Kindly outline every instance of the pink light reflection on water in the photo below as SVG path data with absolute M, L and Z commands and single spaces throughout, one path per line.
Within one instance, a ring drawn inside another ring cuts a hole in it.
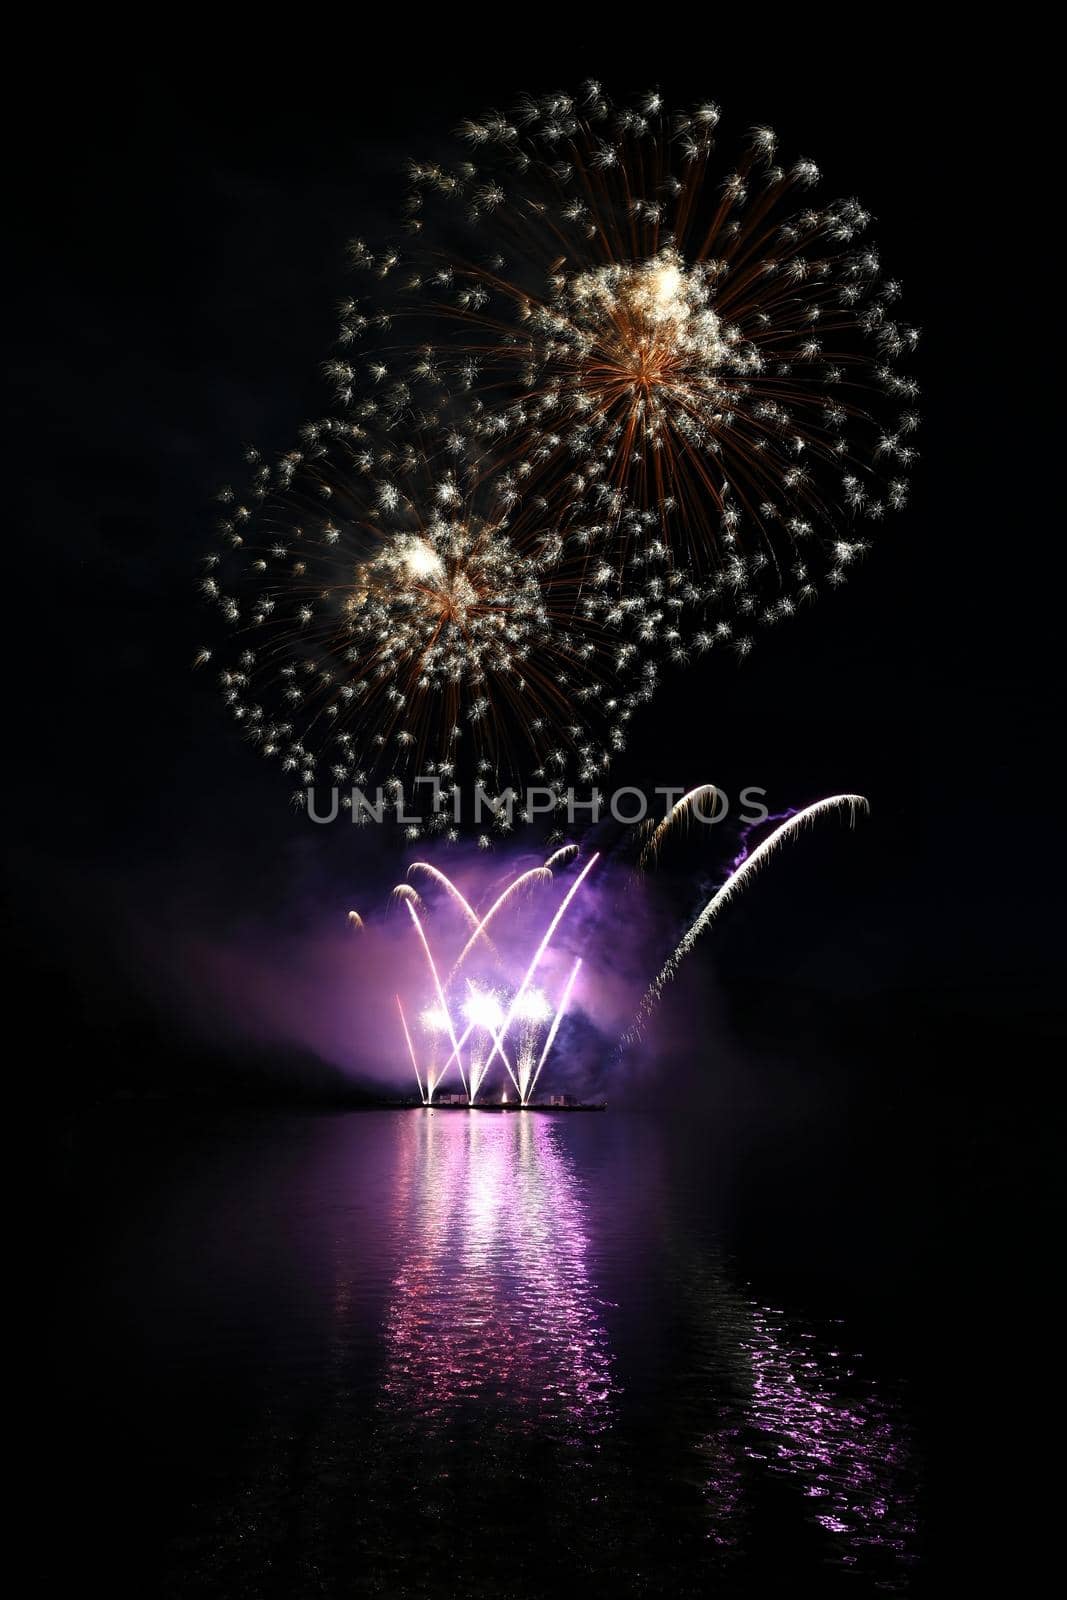
M 580 1187 L 551 1120 L 531 1113 L 490 1114 L 417 1111 L 407 1119 L 403 1178 L 396 1195 L 398 1229 L 409 1241 L 393 1284 L 384 1330 L 386 1353 L 383 1404 L 417 1418 L 425 1429 L 444 1428 L 462 1413 L 476 1412 L 486 1422 L 572 1440 L 597 1434 L 610 1426 L 615 1388 L 596 1288 L 589 1275 L 588 1245 Z
M 794 1483 L 810 1506 L 808 1517 L 831 1537 L 833 1557 L 844 1567 L 867 1567 L 880 1574 L 879 1587 L 894 1591 L 915 1559 L 916 1534 L 915 1487 L 907 1434 L 893 1405 L 841 1350 L 824 1347 L 815 1332 L 791 1328 L 785 1314 L 728 1292 L 729 1321 L 737 1339 L 731 1366 L 743 1380 L 745 1400 L 741 1411 L 726 1407 L 720 1425 L 702 1439 L 700 1448 L 707 1464 L 706 1498 L 713 1515 L 713 1540 L 724 1547 L 738 1546 L 744 1536 L 747 1470 Z
M 757 1307 L 747 1352 L 752 1364 L 754 1423 L 766 1445 L 766 1461 L 771 1471 L 801 1479 L 807 1497 L 815 1502 L 814 1519 L 829 1534 L 842 1536 L 841 1562 L 853 1566 L 862 1547 L 877 1549 L 907 1564 L 916 1532 L 911 1496 L 903 1490 L 906 1444 L 892 1415 L 875 1390 L 858 1388 L 840 1350 L 818 1351 L 813 1339 L 805 1349 L 791 1348 L 781 1313 Z

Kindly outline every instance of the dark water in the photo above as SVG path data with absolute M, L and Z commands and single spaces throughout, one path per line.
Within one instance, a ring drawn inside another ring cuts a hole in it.
M 455 1595 L 855 1595 L 908 1592 L 922 1563 L 921 1439 L 891 1331 L 873 1354 L 862 1347 L 875 1324 L 861 1270 L 841 1269 L 863 1232 L 781 1253 L 753 1248 L 729 1146 L 681 1115 L 488 1115 L 414 1112 L 284 1113 L 208 1119 L 176 1130 L 166 1116 L 103 1129 L 78 1151 L 78 1262 L 62 1308 L 75 1466 L 88 1560 L 107 1563 L 109 1593 L 176 1596 Z M 795 1239 L 804 1193 L 784 1185 L 781 1226 L 757 1234 Z

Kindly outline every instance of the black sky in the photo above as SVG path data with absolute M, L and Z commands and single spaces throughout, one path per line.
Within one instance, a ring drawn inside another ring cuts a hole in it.
M 688 49 L 683 31 L 613 53 L 575 48 L 572 60 L 522 47 L 479 64 L 477 49 L 332 49 L 328 37 L 246 59 L 159 58 L 133 72 L 105 51 L 51 70 L 49 104 L 19 171 L 17 246 L 29 272 L 8 320 L 17 435 L 11 532 L 21 576 L 8 587 L 8 631 L 16 647 L 8 694 L 17 725 L 6 846 L 13 887 L 11 945 L 54 1060 L 83 1063 L 86 1032 L 96 1040 L 91 1086 L 126 1081 L 129 1058 L 147 1048 L 195 1052 L 199 1025 L 167 1003 L 167 978 L 196 934 L 239 940 L 249 927 L 291 931 L 351 904 L 354 884 L 387 884 L 397 873 L 343 828 L 314 830 L 289 810 L 285 785 L 232 734 L 207 675 L 189 669 L 208 624 L 194 588 L 217 484 L 239 474 L 245 441 L 275 452 L 326 399 L 316 370 L 332 345 L 335 304 L 349 286 L 343 246 L 353 234 L 387 237 L 396 217 L 404 159 L 441 153 L 461 115 L 595 73 L 619 95 L 657 82 L 673 103 L 714 94 L 730 130 L 770 120 L 787 148 L 820 161 L 828 193 L 859 194 L 878 219 L 874 235 L 905 288 L 907 316 L 921 326 L 922 452 L 909 511 L 888 526 L 853 583 L 763 639 L 743 667 L 713 656 L 672 681 L 617 772 L 619 781 L 761 783 L 775 810 L 845 788 L 870 795 L 874 817 L 854 852 L 796 863 L 769 894 L 758 930 L 743 923 L 720 967 L 727 988 L 814 989 L 846 1004 L 874 994 L 881 1013 L 931 1016 L 949 1030 L 1037 1040 L 1048 1035 L 1057 1001 L 1058 922 L 1033 864 L 1056 814 L 1043 766 L 1056 723 L 1056 689 L 1034 658 L 1044 530 L 1028 465 L 1014 465 L 1018 425 L 990 329 L 1000 276 L 995 249 L 977 248 L 1008 152 L 969 144 L 985 116 L 986 84 L 960 55 L 852 47 L 818 24 L 779 48 Z

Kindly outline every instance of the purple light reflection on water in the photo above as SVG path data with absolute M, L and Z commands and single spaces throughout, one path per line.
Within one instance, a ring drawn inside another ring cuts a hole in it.
M 705 1495 L 712 1518 L 711 1539 L 719 1546 L 734 1550 L 744 1543 L 748 1484 L 763 1475 L 792 1484 L 809 1504 L 808 1518 L 831 1538 L 827 1553 L 844 1567 L 863 1567 L 877 1574 L 878 1588 L 899 1593 L 916 1555 L 915 1482 L 907 1432 L 893 1402 L 860 1372 L 861 1361 L 823 1343 L 815 1332 L 793 1327 L 784 1313 L 747 1299 L 723 1283 L 719 1291 L 732 1343 L 722 1362 L 733 1370 L 733 1390 L 743 1389 L 743 1400 L 726 1402 L 715 1425 L 698 1444 L 707 1472 Z
M 413 1111 L 407 1119 L 389 1229 L 405 1241 L 382 1328 L 385 1356 L 378 1410 L 395 1441 L 397 1428 L 427 1441 L 473 1439 L 594 1447 L 606 1477 L 597 1487 L 622 1516 L 630 1430 L 598 1293 L 591 1218 L 561 1125 L 535 1115 Z M 907 1434 L 897 1404 L 858 1371 L 833 1338 L 795 1325 L 780 1311 L 758 1304 L 710 1257 L 695 1271 L 703 1287 L 691 1307 L 700 1380 L 677 1418 L 676 1446 L 687 1432 L 703 1466 L 706 1540 L 729 1562 L 752 1548 L 753 1516 L 769 1481 L 793 1486 L 798 1516 L 820 1530 L 830 1561 L 871 1572 L 880 1589 L 899 1593 L 916 1552 L 915 1488 Z M 660 1492 L 667 1518 L 677 1463 L 665 1462 Z
M 811 1336 L 803 1349 L 793 1347 L 783 1315 L 757 1306 L 752 1314 L 752 1338 L 744 1345 L 752 1368 L 752 1423 L 764 1445 L 763 1458 L 769 1470 L 801 1481 L 806 1496 L 817 1503 L 813 1519 L 827 1532 L 841 1537 L 840 1561 L 853 1566 L 865 1546 L 907 1562 L 915 1533 L 915 1519 L 909 1496 L 903 1489 L 908 1450 L 898 1423 L 871 1385 L 860 1386 L 839 1350 L 818 1351 Z
M 707 1125 L 688 1118 L 409 1111 L 216 1119 L 185 1131 L 142 1120 L 102 1127 L 85 1166 L 85 1191 L 108 1226 L 115 1173 L 147 1197 L 142 1227 L 117 1245 L 105 1230 L 89 1276 L 76 1286 L 86 1442 L 115 1429 L 125 1473 L 106 1502 L 135 1506 L 131 1568 L 152 1542 L 169 1581 L 130 1588 L 179 1595 L 466 1595 L 534 1600 L 571 1591 L 623 1600 L 654 1596 L 899 1593 L 907 1588 L 918 1503 L 904 1396 L 849 1351 L 845 1324 L 799 1322 L 744 1285 L 741 1270 L 774 1275 L 758 1250 L 735 1263 L 708 1188 L 724 1155 L 708 1143 Z M 159 1461 L 166 1494 L 143 1467 Z M 173 1398 L 160 1401 L 161 1372 Z
M 382 1390 L 385 1407 L 419 1420 L 420 1429 L 447 1428 L 459 1414 L 477 1412 L 482 1423 L 575 1440 L 599 1434 L 611 1424 L 614 1387 L 607 1341 L 588 1264 L 589 1249 L 579 1185 L 552 1122 L 530 1113 L 490 1115 L 417 1111 L 408 1118 L 393 1222 L 409 1240 L 394 1280 L 384 1328 L 386 1362 Z

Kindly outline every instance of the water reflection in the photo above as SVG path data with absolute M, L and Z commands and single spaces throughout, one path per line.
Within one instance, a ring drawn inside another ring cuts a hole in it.
M 800 1326 L 779 1309 L 762 1306 L 732 1284 L 722 1264 L 711 1259 L 690 1280 L 701 1287 L 696 1302 L 703 1324 L 704 1359 L 710 1405 L 696 1446 L 705 1464 L 710 1537 L 724 1552 L 740 1553 L 751 1540 L 755 1504 L 774 1481 L 787 1486 L 803 1503 L 803 1520 L 824 1535 L 824 1557 L 846 1569 L 864 1570 L 882 1590 L 903 1591 L 915 1555 L 916 1527 L 914 1478 L 908 1434 L 897 1403 L 865 1371 L 861 1356 L 849 1356 L 840 1346 L 840 1328 L 818 1331 Z
M 896 1402 L 843 1353 L 833 1331 L 802 1326 L 747 1293 L 712 1241 L 692 1237 L 674 1214 L 645 1234 L 652 1191 L 631 1184 L 621 1162 L 612 1171 L 610 1193 L 583 1193 L 563 1125 L 534 1117 L 488 1117 L 448 1113 L 409 1118 L 389 1227 L 402 1246 L 384 1324 L 385 1361 L 379 1407 L 381 1486 L 388 1480 L 392 1505 L 408 1505 L 407 1526 L 449 1523 L 472 1497 L 479 1506 L 480 1528 L 500 1528 L 509 1538 L 490 1561 L 453 1535 L 447 1563 L 482 1560 L 503 1581 L 519 1548 L 546 1562 L 542 1518 L 549 1521 L 558 1555 L 622 1595 L 667 1592 L 648 1587 L 651 1568 L 681 1591 L 698 1576 L 748 1585 L 811 1561 L 862 1574 L 884 1591 L 904 1591 L 915 1545 L 914 1495 L 906 1431 Z M 660 1345 L 666 1362 L 644 1415 L 619 1389 L 605 1323 L 637 1333 L 641 1360 Z M 609 1300 L 596 1287 L 610 1260 L 622 1271 Z M 531 1503 L 527 1472 L 533 1460 L 541 1478 Z M 775 1536 L 765 1543 L 770 1506 Z
M 767 1305 L 722 1247 L 703 1129 L 668 1119 L 412 1111 L 377 1115 L 265 1118 L 187 1146 L 178 1140 L 142 1233 L 98 1255 L 77 1324 L 97 1367 L 111 1351 L 141 1351 L 142 1378 L 126 1363 L 83 1428 L 87 1440 L 111 1430 L 125 1474 L 110 1489 L 142 1543 L 134 1592 L 186 1597 L 481 1595 L 527 1600 L 572 1590 L 622 1600 L 658 1596 L 901 1593 L 915 1549 L 915 1492 L 904 1412 L 896 1393 L 848 1356 L 842 1327 L 808 1324 Z M 126 1139 L 91 1169 L 101 1178 L 138 1144 Z M 746 1269 L 763 1281 L 769 1269 L 749 1254 Z
M 507 1417 L 511 1428 L 572 1441 L 601 1432 L 611 1420 L 612 1378 L 600 1303 L 589 1275 L 589 1247 L 583 1204 L 571 1162 L 560 1146 L 555 1124 L 539 1116 L 418 1112 L 409 1117 L 392 1227 L 405 1242 L 385 1323 L 384 1403 L 396 1414 L 417 1418 L 421 1432 L 447 1428 L 460 1412 L 480 1408 L 490 1424 Z
M 570 1156 L 556 1124 L 534 1115 L 411 1112 L 397 1132 L 401 1148 L 388 1223 L 398 1253 L 381 1329 L 383 1354 L 379 1393 L 370 1422 L 360 1433 L 360 1461 L 347 1476 L 360 1481 L 356 1518 L 331 1532 L 332 1562 L 346 1543 L 371 1567 L 376 1593 L 531 1595 L 554 1592 L 585 1565 L 599 1525 L 610 1528 L 612 1468 L 601 1457 L 601 1441 L 610 1430 L 616 1397 L 601 1304 L 591 1273 L 586 1203 Z

